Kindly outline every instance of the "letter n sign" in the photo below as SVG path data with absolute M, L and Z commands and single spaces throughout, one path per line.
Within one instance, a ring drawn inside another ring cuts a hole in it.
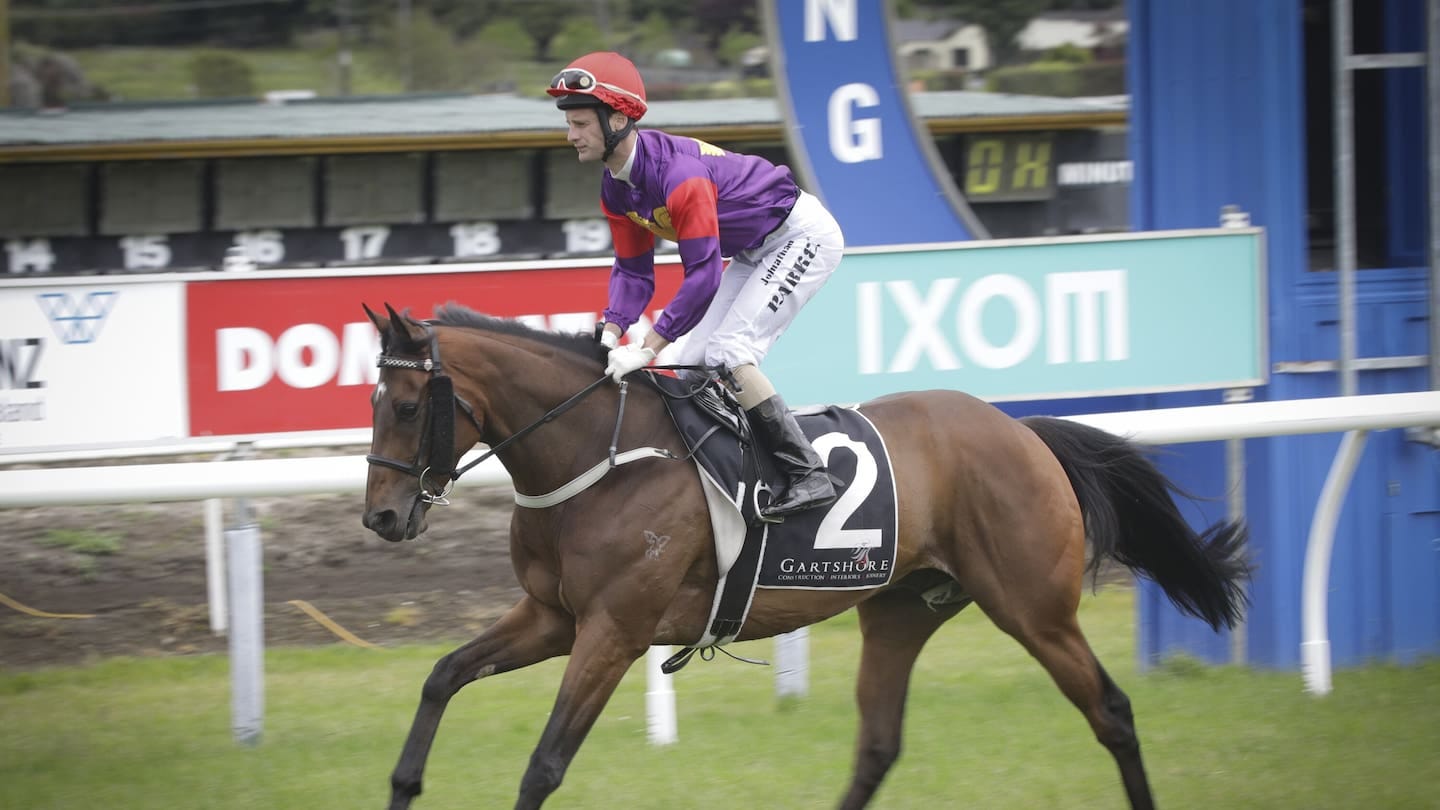
M 913 116 L 892 54 L 887 0 L 764 0 L 773 70 L 783 103 L 788 143 L 793 163 L 805 187 L 822 198 L 842 226 L 848 247 L 949 242 L 987 238 L 987 233 L 956 188 L 927 131 Z

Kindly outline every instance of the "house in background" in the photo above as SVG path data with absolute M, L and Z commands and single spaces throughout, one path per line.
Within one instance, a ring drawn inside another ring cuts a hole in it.
M 991 66 L 992 60 L 984 28 L 976 24 L 957 21 L 902 20 L 895 20 L 892 34 L 901 66 L 906 71 L 927 70 L 950 71 L 984 71 Z
M 935 21 L 911 19 L 895 19 L 891 35 L 900 69 L 908 73 L 923 71 L 982 73 L 991 67 L 993 63 L 984 28 L 976 24 L 957 21 Z M 747 51 L 741 58 L 741 74 L 747 78 L 770 76 L 769 47 L 758 46 Z
M 1077 10 L 1045 12 L 1033 18 L 1015 38 L 1020 49 L 1033 57 L 1060 46 L 1072 45 L 1092 52 L 1097 60 L 1123 59 L 1125 44 L 1128 37 L 1129 23 L 1123 6 L 1107 10 Z

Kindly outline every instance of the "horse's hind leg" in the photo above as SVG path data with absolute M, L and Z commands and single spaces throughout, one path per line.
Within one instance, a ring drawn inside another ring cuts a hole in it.
M 1072 613 L 1043 627 L 1017 632 L 998 619 L 997 624 L 1017 638 L 1046 669 L 1062 692 L 1085 716 L 1099 742 L 1109 750 L 1117 763 L 1130 806 L 1136 810 L 1151 810 L 1154 805 L 1143 763 L 1129 699 L 1111 679 L 1095 657 L 1079 626 L 1077 617 Z
M 463 686 L 480 678 L 521 668 L 569 652 L 574 638 L 574 619 L 526 596 L 478 637 L 440 659 L 425 682 L 419 707 L 392 778 L 391 810 L 405 810 L 421 791 L 421 779 L 430 748 L 448 702 Z
M 880 594 L 859 604 L 858 611 L 863 641 L 856 695 L 860 719 L 854 767 L 850 786 L 840 805 L 841 810 L 858 810 L 868 804 L 900 752 L 904 708 L 913 665 L 923 646 L 939 626 L 960 611 L 965 602 L 932 608 L 914 591 L 901 587 Z

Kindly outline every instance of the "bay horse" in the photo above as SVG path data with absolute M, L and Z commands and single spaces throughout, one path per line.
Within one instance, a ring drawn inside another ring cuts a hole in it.
M 881 433 L 890 452 L 898 502 L 898 542 L 891 584 L 867 591 L 758 589 L 739 639 L 759 639 L 798 629 L 856 607 L 863 642 L 857 688 L 859 724 L 851 781 L 838 807 L 853 810 L 867 806 L 900 752 L 904 705 L 912 667 L 930 635 L 972 601 L 1043 666 L 1115 759 L 1131 808 L 1154 807 L 1128 699 L 1097 661 L 1076 619 L 1085 573 L 1110 559 L 1157 583 L 1176 606 L 1218 628 L 1236 624 L 1246 603 L 1245 526 L 1223 521 L 1198 534 L 1185 523 L 1172 497 L 1180 491 L 1129 440 L 1067 420 L 1033 416 L 1017 420 L 984 402 L 953 390 L 893 394 L 859 406 Z M 423 684 L 420 703 L 391 780 L 390 810 L 408 808 L 420 791 L 423 768 L 447 703 L 465 684 L 559 656 L 570 655 L 552 711 L 521 781 L 515 809 L 537 809 L 559 786 L 577 750 L 629 667 L 653 645 L 692 645 L 704 632 L 718 576 L 703 486 L 693 463 L 654 458 L 618 466 L 563 502 L 540 508 L 516 505 L 510 531 L 511 560 L 525 595 L 487 630 L 439 660 Z M 659 447 L 683 458 L 687 451 L 657 390 L 628 383 L 628 398 L 603 374 L 605 351 L 591 336 L 544 332 L 448 304 L 423 323 L 386 305 L 386 316 L 365 310 L 381 334 L 381 372 L 372 397 L 374 430 L 362 524 L 390 542 L 414 538 L 426 529 L 427 511 L 459 473 L 452 462 L 478 443 L 488 444 L 510 475 L 518 498 L 551 493 L 598 467 L 619 448 Z M 941 604 L 922 596 L 944 585 L 960 595 Z M 660 550 L 646 536 L 669 536 Z

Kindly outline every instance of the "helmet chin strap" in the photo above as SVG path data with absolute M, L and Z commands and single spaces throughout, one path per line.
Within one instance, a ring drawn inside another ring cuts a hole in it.
M 604 137 L 605 150 L 602 155 L 602 163 L 609 160 L 618 146 L 634 128 L 635 121 L 627 117 L 625 126 L 618 131 L 612 130 L 610 123 L 610 114 L 614 110 L 607 105 L 603 105 L 597 109 L 601 132 Z

